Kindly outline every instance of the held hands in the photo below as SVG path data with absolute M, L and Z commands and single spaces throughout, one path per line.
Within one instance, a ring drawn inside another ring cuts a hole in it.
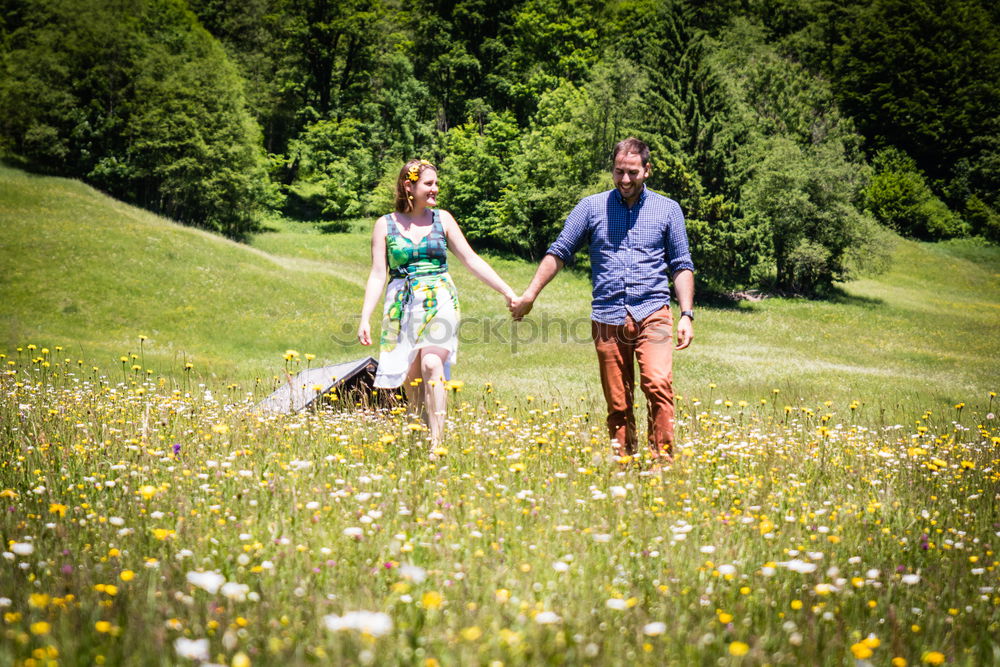
M 521 321 L 531 310 L 533 306 L 533 300 L 524 294 L 519 297 L 516 297 L 508 303 L 508 308 L 514 321 Z
M 511 314 L 514 320 L 520 320 L 520 318 L 515 314 L 518 307 L 523 303 L 524 297 L 517 295 L 512 291 L 504 295 L 507 305 L 507 307 Z
M 360 343 L 364 346 L 368 346 L 372 345 L 370 322 L 364 321 L 360 325 L 358 330 L 357 337 Z

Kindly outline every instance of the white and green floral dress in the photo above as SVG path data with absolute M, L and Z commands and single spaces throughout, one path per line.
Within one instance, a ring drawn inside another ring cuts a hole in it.
M 445 364 L 445 380 L 450 379 L 450 368 L 457 356 L 459 309 L 457 292 L 448 271 L 446 236 L 437 210 L 432 210 L 433 218 L 431 231 L 418 243 L 414 243 L 401 234 L 391 214 L 386 216 L 386 249 L 390 280 L 386 288 L 379 361 L 375 381 L 375 388 L 394 388 L 402 385 L 418 350 L 425 347 L 441 347 L 449 352 Z

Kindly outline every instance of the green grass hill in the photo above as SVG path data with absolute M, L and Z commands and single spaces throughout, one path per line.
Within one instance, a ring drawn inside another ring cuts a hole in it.
M 283 374 L 285 349 L 317 355 L 314 365 L 378 354 L 353 342 L 368 270 L 370 221 L 357 222 L 348 233 L 322 234 L 311 224 L 280 221 L 245 245 L 175 223 L 120 203 L 76 181 L 32 175 L 0 166 L 0 351 L 13 356 L 18 346 L 63 347 L 59 354 L 114 372 L 122 355 L 141 354 L 143 367 L 177 377 L 186 362 L 194 363 L 193 375 L 206 380 L 241 382 Z M 891 269 L 881 276 L 843 284 L 841 297 L 825 301 L 774 298 L 722 307 L 699 306 L 694 347 L 675 356 L 675 375 L 679 393 L 704 400 L 773 400 L 780 403 L 856 400 L 871 408 L 939 409 L 957 402 L 984 402 L 1000 381 L 1000 249 L 968 241 L 928 244 L 896 239 Z M 511 325 L 501 298 L 473 278 L 456 260 L 452 268 L 461 296 L 463 327 L 456 377 L 472 388 L 490 381 L 498 391 L 599 405 L 600 389 L 589 332 L 589 279 L 582 273 L 565 271 L 545 290 L 528 322 Z M 529 262 L 487 257 L 516 290 L 525 287 L 535 268 Z

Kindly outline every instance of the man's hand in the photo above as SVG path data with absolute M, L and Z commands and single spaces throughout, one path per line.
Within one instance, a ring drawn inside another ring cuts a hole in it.
M 675 349 L 680 350 L 687 348 L 692 342 L 694 337 L 692 320 L 686 316 L 681 316 L 676 328 L 677 334 L 677 341 Z
M 520 297 L 513 299 L 509 308 L 514 321 L 521 321 L 531 310 L 533 306 L 533 300 L 522 294 Z

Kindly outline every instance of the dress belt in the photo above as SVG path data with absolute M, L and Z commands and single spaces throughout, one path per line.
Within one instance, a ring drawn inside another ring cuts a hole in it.
M 389 318 L 397 332 L 397 337 L 401 332 L 401 326 L 403 314 L 406 308 L 413 296 L 416 283 L 420 278 L 437 277 L 441 277 L 447 275 L 447 267 L 446 269 L 436 272 L 428 273 L 424 273 L 412 276 L 405 274 L 392 275 L 393 279 L 400 278 L 404 280 L 404 287 L 396 293 L 394 307 L 390 308 L 389 313 Z

